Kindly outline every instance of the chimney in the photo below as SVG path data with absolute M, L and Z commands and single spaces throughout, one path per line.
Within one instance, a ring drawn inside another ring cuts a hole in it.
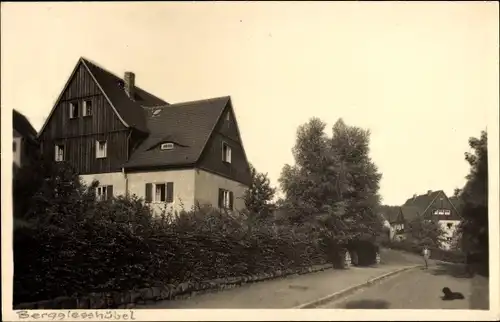
M 428 190 L 427 193 L 428 196 L 430 196 L 432 192 L 432 190 Z
M 126 93 L 132 100 L 134 99 L 135 87 L 135 74 L 132 72 L 125 72 L 124 77 L 124 89 Z

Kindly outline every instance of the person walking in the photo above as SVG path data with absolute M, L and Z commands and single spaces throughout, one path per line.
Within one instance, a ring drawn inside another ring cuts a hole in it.
M 425 263 L 425 269 L 428 269 L 428 261 L 430 257 L 430 251 L 427 246 L 424 246 L 423 250 L 422 254 L 423 252 L 423 256 Z

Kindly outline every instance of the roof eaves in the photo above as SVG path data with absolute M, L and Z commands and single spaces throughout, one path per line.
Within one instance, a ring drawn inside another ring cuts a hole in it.
M 107 100 L 111 106 L 113 110 L 120 120 L 124 125 L 125 126 L 129 128 L 130 126 L 125 121 L 122 117 L 109 97 L 104 90 L 101 85 L 91 71 L 87 64 L 86 60 L 82 56 L 81 60 L 86 69 L 91 76 L 94 81 Z

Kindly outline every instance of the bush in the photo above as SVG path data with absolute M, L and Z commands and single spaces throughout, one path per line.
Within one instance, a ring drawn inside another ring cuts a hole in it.
M 110 201 L 86 201 L 85 206 L 75 207 L 76 200 L 68 200 L 65 208 L 57 207 L 62 213 L 52 212 L 50 221 L 30 217 L 26 220 L 17 220 L 14 232 L 14 303 L 37 301 L 62 296 L 73 296 L 95 292 L 126 290 L 164 284 L 176 284 L 187 281 L 195 281 L 269 272 L 279 269 L 292 269 L 325 263 L 325 257 L 315 242 L 309 238 L 307 232 L 288 226 L 275 227 L 236 219 L 210 207 L 198 208 L 188 212 L 182 212 L 176 216 L 162 218 L 153 216 L 150 208 L 137 198 L 118 197 Z
M 452 250 L 445 250 L 434 247 L 430 248 L 431 254 L 431 259 L 438 260 L 455 263 L 465 263 L 465 255 L 463 252 Z M 383 242 L 382 245 L 388 248 L 406 251 L 419 255 L 421 255 L 423 250 L 422 246 L 404 240 L 397 242 Z

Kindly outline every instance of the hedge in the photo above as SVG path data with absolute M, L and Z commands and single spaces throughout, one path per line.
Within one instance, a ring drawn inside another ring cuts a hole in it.
M 431 259 L 439 260 L 447 262 L 458 263 L 466 263 L 466 258 L 465 254 L 459 251 L 445 250 L 434 247 L 430 248 L 431 254 Z M 422 254 L 422 247 L 414 244 L 410 242 L 404 240 L 402 241 L 394 241 L 390 242 L 384 241 L 383 244 L 384 246 L 389 248 L 401 250 L 413 253 L 420 255 Z
M 136 290 L 141 288 L 177 285 L 188 281 L 192 282 L 248 275 L 271 273 L 277 270 L 294 270 L 326 263 L 326 256 L 316 241 L 310 239 L 307 233 L 296 230 L 292 227 L 273 227 L 262 223 L 249 225 L 244 219 L 236 219 L 209 207 L 200 208 L 174 216 L 159 218 L 153 216 L 149 208 L 136 198 L 119 198 L 112 201 L 95 202 L 95 206 L 86 208 L 87 213 L 70 216 L 66 213 L 61 213 L 58 220 L 44 221 L 35 220 L 17 221 L 14 231 L 14 303 L 32 302 L 64 296 L 75 297 L 91 293 L 97 293 Z

